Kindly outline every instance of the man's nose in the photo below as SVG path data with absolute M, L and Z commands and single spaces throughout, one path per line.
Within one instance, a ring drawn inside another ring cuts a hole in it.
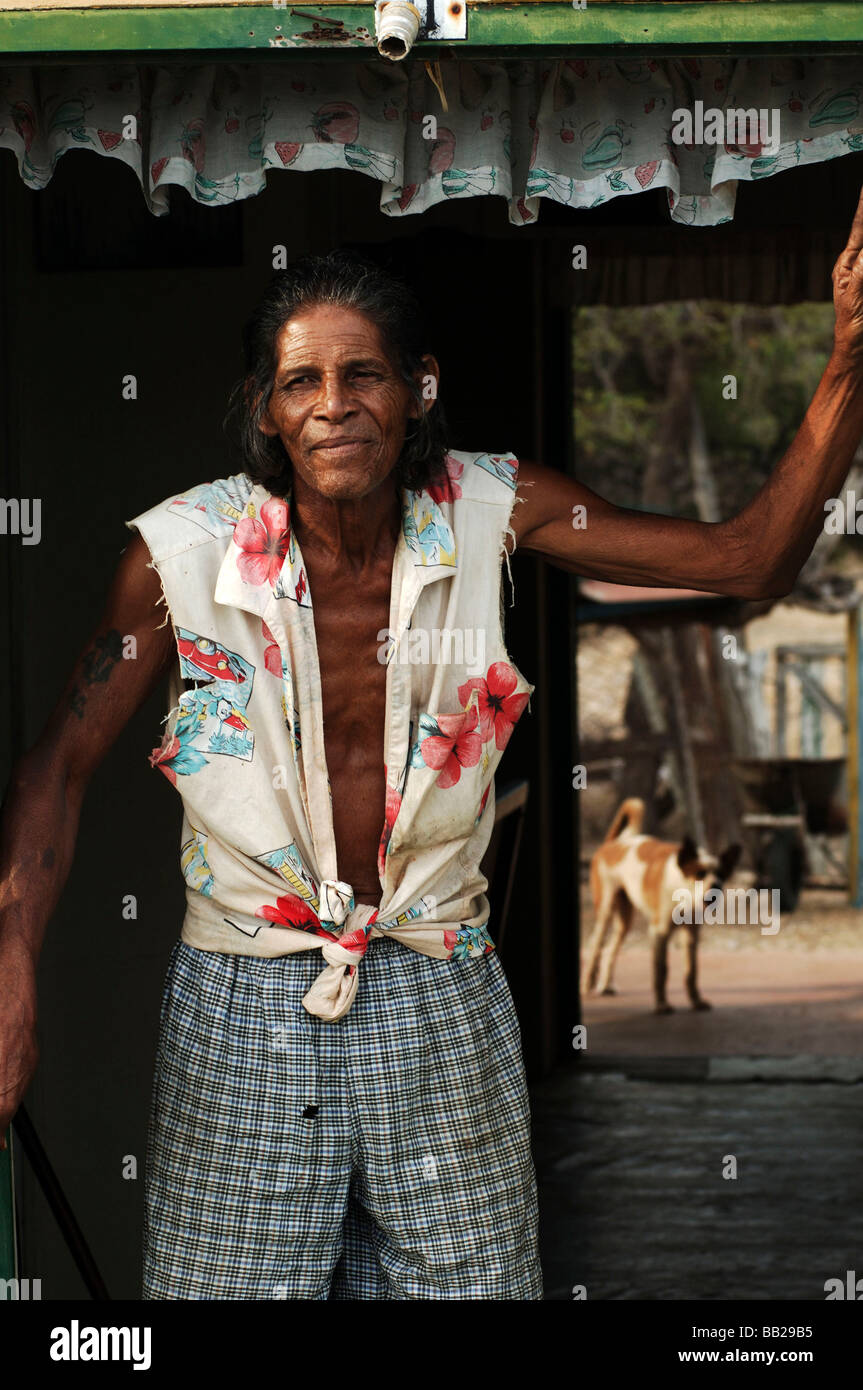
M 336 377 L 323 377 L 317 405 L 317 413 L 327 418 L 333 419 L 342 418 L 352 410 L 351 396 L 348 384 Z

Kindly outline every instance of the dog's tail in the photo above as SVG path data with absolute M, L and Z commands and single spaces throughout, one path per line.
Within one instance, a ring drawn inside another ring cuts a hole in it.
M 606 843 L 619 837 L 622 831 L 627 829 L 636 835 L 640 832 L 643 823 L 645 811 L 645 805 L 642 799 L 635 797 L 630 797 L 623 801 L 617 811 L 605 838 Z

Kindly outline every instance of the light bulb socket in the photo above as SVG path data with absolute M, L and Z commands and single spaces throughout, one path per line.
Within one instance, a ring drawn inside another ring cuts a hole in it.
M 423 17 L 417 7 L 407 0 L 387 0 L 376 9 L 376 44 L 378 53 L 392 61 L 401 61 L 408 55 L 418 35 L 421 22 Z

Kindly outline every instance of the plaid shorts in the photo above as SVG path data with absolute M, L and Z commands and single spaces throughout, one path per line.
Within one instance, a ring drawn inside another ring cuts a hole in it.
M 520 1029 L 498 953 L 448 960 L 427 957 L 392 939 L 373 937 L 361 965 L 358 993 L 348 1014 L 328 1023 L 306 1012 L 300 1001 L 323 965 L 317 950 L 271 959 L 197 951 L 180 941 L 173 949 L 165 986 L 147 1154 L 143 1298 L 152 1300 L 393 1299 L 543 1299 L 537 1241 L 537 1197 Z

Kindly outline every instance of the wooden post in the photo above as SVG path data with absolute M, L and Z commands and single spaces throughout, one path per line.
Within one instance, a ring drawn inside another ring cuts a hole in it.
M 858 605 L 849 610 L 847 673 L 848 705 L 848 735 L 847 746 L 848 768 L 849 871 L 849 901 L 852 906 L 863 907 L 863 823 L 860 812 L 861 773 L 863 769 L 863 685 L 861 666 L 863 659 L 863 606 Z
M 768 655 L 767 650 L 747 650 L 741 673 L 745 682 L 747 711 L 750 725 L 750 738 L 756 754 L 762 756 L 769 756 L 771 749 L 771 734 L 768 709 L 766 703 L 764 689 Z
M 777 757 L 785 757 L 787 753 L 787 666 L 784 649 L 779 648 L 776 652 L 776 703 L 775 707 L 776 715 L 775 753 Z
M 801 730 L 800 749 L 801 757 L 818 758 L 822 757 L 822 706 L 817 702 L 809 685 L 802 683 L 801 700 Z M 823 662 L 814 660 L 806 664 L 805 658 L 800 658 L 804 669 L 818 685 L 823 685 Z
M 676 748 L 685 794 L 685 804 L 694 837 L 700 846 L 705 842 L 705 828 L 697 773 L 693 751 L 688 715 L 680 684 L 680 678 L 672 628 L 665 625 L 661 630 L 663 660 L 677 742 Z

